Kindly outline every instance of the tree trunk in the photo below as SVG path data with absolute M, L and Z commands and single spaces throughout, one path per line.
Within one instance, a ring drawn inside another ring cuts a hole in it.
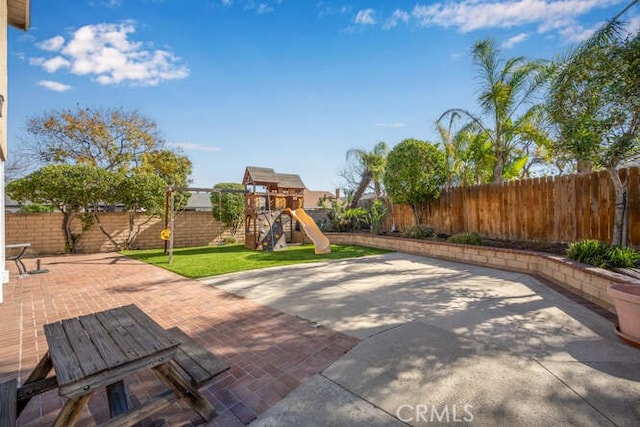
M 114 246 L 117 251 L 121 250 L 120 246 L 114 239 L 101 223 L 99 215 L 97 214 L 97 210 L 94 210 L 93 215 L 94 218 L 99 227 L 100 230 Z
M 125 242 L 125 249 L 132 249 L 133 244 L 139 235 L 141 228 L 153 219 L 155 217 L 152 215 L 148 215 L 146 220 L 136 225 L 135 223 L 136 215 L 135 211 L 128 211 L 128 219 L 129 227 L 128 236 Z
M 75 253 L 75 240 L 72 232 L 70 226 L 71 220 L 72 218 L 70 212 L 62 211 L 63 214 L 62 229 L 65 239 L 65 252 Z
M 380 198 L 382 193 L 381 186 L 379 180 L 374 180 L 374 191 L 375 199 L 379 199 Z
M 365 191 L 371 181 L 372 177 L 370 173 L 364 173 L 360 182 L 354 194 L 349 207 L 352 208 L 356 208 L 358 203 Z
M 411 208 L 414 215 L 414 219 L 415 223 L 414 225 L 421 225 L 422 221 L 422 214 L 421 207 L 420 205 L 410 204 Z
M 493 183 L 502 183 L 503 181 L 504 160 L 501 155 L 498 155 L 497 158 L 493 173 Z
M 615 201 L 614 218 L 612 234 L 612 245 L 626 246 L 626 241 L 623 241 L 623 231 L 624 215 L 626 200 L 626 189 L 620 178 L 619 173 L 615 168 L 611 167 L 607 169 L 614 185 L 615 197 Z

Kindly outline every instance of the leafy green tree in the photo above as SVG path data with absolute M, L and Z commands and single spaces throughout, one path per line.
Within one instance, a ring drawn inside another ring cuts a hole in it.
M 386 158 L 388 152 L 388 148 L 385 142 L 379 142 L 369 151 L 362 149 L 351 149 L 347 151 L 347 160 L 352 159 L 356 161 L 356 169 L 360 175 L 360 180 L 357 187 L 354 192 L 350 204 L 350 208 L 355 208 L 369 185 L 373 182 L 374 188 L 374 194 L 376 198 L 379 198 L 382 192 L 382 188 L 381 184 L 385 166 Z
M 421 207 L 430 201 L 439 197 L 441 189 L 446 181 L 446 161 L 445 156 L 436 145 L 415 139 L 406 139 L 398 144 L 392 149 L 387 158 L 387 163 L 383 180 L 387 192 L 393 202 L 398 204 L 405 203 L 411 206 L 417 224 L 422 224 Z
M 160 135 L 156 123 L 135 112 L 127 112 L 120 109 L 106 109 L 102 110 L 76 107 L 76 110 L 62 109 L 32 118 L 27 123 L 27 151 L 39 162 L 54 163 L 62 167 L 55 169 L 40 169 L 45 175 L 54 173 L 63 174 L 70 185 L 52 188 L 50 196 L 54 206 L 63 211 L 63 226 L 69 250 L 74 250 L 79 236 L 74 236 L 69 224 L 75 212 L 88 211 L 83 217 L 90 217 L 118 250 L 122 246 L 104 226 L 101 220 L 101 213 L 109 206 L 123 205 L 129 216 L 129 232 L 124 242 L 126 249 L 131 246 L 144 222 L 136 224 L 136 215 L 143 212 L 148 214 L 147 222 L 154 215 L 163 214 L 158 206 L 162 204 L 165 189 L 170 186 L 185 187 L 188 183 L 192 168 L 191 161 L 182 153 L 170 150 Z M 186 206 L 188 195 L 183 195 L 177 199 L 177 207 Z M 82 204 L 76 197 L 75 189 L 81 189 L 83 196 Z M 41 179 L 41 175 L 35 175 L 26 183 Z M 35 203 L 38 196 L 33 190 L 31 194 Z M 81 174 L 87 174 L 86 179 L 82 180 Z
M 25 150 L 35 161 L 47 163 L 82 164 L 95 166 L 111 172 L 120 172 L 128 175 L 139 172 L 146 173 L 153 173 L 164 179 L 167 185 L 184 186 L 188 184 L 192 166 L 190 160 L 182 154 L 168 149 L 167 144 L 161 136 L 156 123 L 135 111 L 130 112 L 119 109 L 100 109 L 82 108 L 78 106 L 75 110 L 69 109 L 54 110 L 41 116 L 32 117 L 27 121 L 25 141 Z
M 493 182 L 500 183 L 517 169 L 518 164 L 523 166 L 529 160 L 524 146 L 526 142 L 541 144 L 548 142 L 548 138 L 542 127 L 543 116 L 539 107 L 532 106 L 535 96 L 544 83 L 542 62 L 536 61 L 529 61 L 522 57 L 509 58 L 505 60 L 501 58 L 493 40 L 487 39 L 476 42 L 472 50 L 473 61 L 477 71 L 480 84 L 478 99 L 483 115 L 491 120 L 490 125 L 485 123 L 482 119 L 465 109 L 457 108 L 446 111 L 438 120 L 439 122 L 456 114 L 469 118 L 479 133 L 483 133 L 491 143 L 493 158 Z
M 240 183 L 217 183 L 213 188 L 221 191 L 212 192 L 210 198 L 212 206 L 213 217 L 229 228 L 234 237 L 244 221 L 244 210 L 245 196 L 240 192 L 226 192 L 223 190 L 234 190 L 239 191 L 244 190 L 244 186 Z
M 80 215 L 86 208 L 94 203 L 94 192 L 105 193 L 108 172 L 102 169 L 86 165 L 48 165 L 22 178 L 13 181 L 8 184 L 6 190 L 10 197 L 17 201 L 53 206 L 63 214 L 62 229 L 65 239 L 67 252 L 75 252 L 76 245 L 82 234 L 91 224 L 91 215 Z M 78 217 L 83 223 L 82 232 L 75 233 L 71 222 Z
M 620 21 L 614 18 L 568 56 L 567 60 L 553 65 L 554 74 L 550 86 L 547 109 L 552 120 L 557 127 L 559 137 L 555 147 L 558 152 L 568 153 L 577 163 L 579 172 L 588 172 L 593 168 L 603 168 L 607 170 L 615 190 L 615 205 L 612 243 L 616 245 L 626 244 L 623 234 L 624 210 L 628 183 L 621 180 L 618 169 L 624 162 L 640 155 L 640 34 L 624 35 Z
M 165 188 L 171 186 L 175 188 L 188 187 L 192 170 L 192 163 L 188 157 L 178 152 L 165 149 L 142 153 L 140 165 L 133 170 L 137 173 L 153 174 L 163 179 L 165 183 Z M 175 209 L 179 210 L 183 209 L 187 206 L 191 193 L 185 192 L 176 192 L 174 195 L 174 201 Z

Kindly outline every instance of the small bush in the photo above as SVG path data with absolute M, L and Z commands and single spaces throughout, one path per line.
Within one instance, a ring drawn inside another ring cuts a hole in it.
M 448 242 L 455 243 L 474 245 L 478 245 L 482 244 L 482 240 L 481 236 L 474 232 L 463 232 L 459 233 L 449 236 L 447 239 Z
M 233 237 L 226 237 L 222 239 L 222 243 L 223 245 L 227 245 L 236 244 L 236 239 Z
M 602 268 L 606 268 L 608 245 L 602 242 L 595 240 L 583 240 L 585 241 L 570 243 L 567 253 L 568 258 L 590 265 Z
M 432 239 L 436 237 L 435 231 L 433 227 L 426 225 L 416 225 L 410 229 L 405 232 L 404 236 L 408 238 L 421 239 Z
M 631 268 L 640 266 L 640 253 L 631 248 L 624 248 L 617 246 L 611 246 L 605 243 L 594 240 L 587 240 L 570 244 L 567 253 L 568 258 L 590 265 L 601 268 L 611 269 L 616 268 Z
M 640 252 L 628 247 L 624 248 L 616 246 L 609 248 L 608 255 L 608 264 L 609 268 L 627 268 L 640 267 Z

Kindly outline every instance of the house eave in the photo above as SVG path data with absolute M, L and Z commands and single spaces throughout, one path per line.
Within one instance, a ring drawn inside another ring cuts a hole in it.
M 7 21 L 8 25 L 12 26 L 25 31 L 29 28 L 30 24 L 30 0 L 7 0 Z

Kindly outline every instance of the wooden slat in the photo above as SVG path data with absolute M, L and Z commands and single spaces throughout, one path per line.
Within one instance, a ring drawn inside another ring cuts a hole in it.
M 171 390 L 169 390 L 156 397 L 155 397 L 134 411 L 118 416 L 99 425 L 102 427 L 112 427 L 129 426 L 133 425 L 155 413 L 164 409 L 170 406 L 175 402 L 179 400 L 178 396 Z
M 124 308 L 130 316 L 138 321 L 157 341 L 163 345 L 173 345 L 177 344 L 167 332 L 166 330 L 159 325 L 138 307 L 132 304 L 124 307 Z
M 118 345 L 113 339 L 102 323 L 100 323 L 95 315 L 87 315 L 79 317 L 79 321 L 83 327 L 93 338 L 93 342 L 97 351 L 99 352 L 107 367 L 111 369 L 128 361 L 130 359 L 123 352 Z
M 133 339 L 137 341 L 140 351 L 138 352 L 139 356 L 144 357 L 148 356 L 166 347 L 166 346 L 160 342 L 128 314 L 124 307 L 120 307 L 111 310 L 110 313 L 117 318 L 120 323 L 127 331 Z M 152 319 L 147 318 L 149 322 Z
M 61 322 L 57 322 L 50 324 L 44 325 L 44 331 L 48 342 L 52 360 L 56 370 L 56 375 L 58 379 L 58 384 L 63 385 L 73 383 L 84 377 L 79 363 L 67 338 Z
M 181 342 L 180 346 L 173 360 L 192 378 L 192 384 L 199 387 L 221 373 L 229 369 L 229 366 L 202 346 L 198 344 L 180 329 L 176 327 L 166 330 L 174 339 Z
M 17 390 L 17 398 L 20 403 L 27 401 L 38 395 L 58 387 L 57 378 L 53 376 L 35 381 L 30 382 L 25 384 Z
M 48 373 L 52 370 L 53 366 L 49 350 L 48 350 L 39 361 L 19 391 L 34 383 L 41 381 L 47 377 Z M 18 416 L 20 415 L 32 397 L 40 393 L 27 393 L 27 395 L 19 398 L 18 406 L 17 410 Z M 57 386 L 57 379 L 53 377 L 56 381 Z
M 170 362 L 153 368 L 157 376 L 178 395 L 186 400 L 193 409 L 198 412 L 207 422 L 216 416 L 216 411 L 204 398 L 197 389 L 190 384 L 172 367 Z
M 96 313 L 96 317 L 108 332 L 111 337 L 115 341 L 122 352 L 131 361 L 135 360 L 142 356 L 146 353 L 136 340 L 132 338 L 129 332 L 122 326 L 117 318 L 109 311 L 105 312 Z
M 67 401 L 58 415 L 53 425 L 55 427 L 66 427 L 75 425 L 88 401 L 93 393 L 92 391 L 81 396 Z
M 15 379 L 0 384 L 0 427 L 12 427 L 16 425 L 17 413 L 17 380 Z
M 107 365 L 89 337 L 87 335 L 83 327 L 78 318 L 61 320 L 62 327 L 65 331 L 69 343 L 78 359 L 81 368 L 85 376 L 93 375 L 107 369 Z

